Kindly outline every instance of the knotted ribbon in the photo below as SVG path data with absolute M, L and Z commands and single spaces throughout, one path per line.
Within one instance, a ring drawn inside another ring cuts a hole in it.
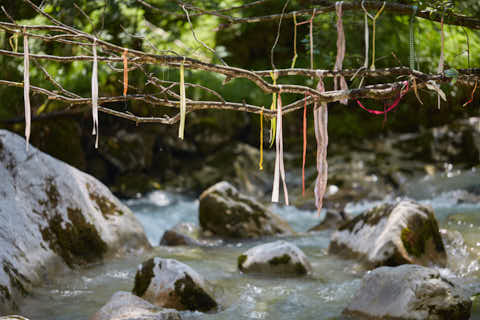
M 314 128 L 317 145 L 317 178 L 315 184 L 315 201 L 318 214 L 319 216 L 323 205 L 323 198 L 326 190 L 328 175 L 327 150 L 328 142 L 328 116 L 327 103 L 323 102 L 319 104 L 318 101 L 315 101 L 314 108 Z M 325 92 L 324 84 L 322 77 L 319 77 L 319 81 L 316 90 L 320 92 Z
M 93 60 L 92 77 L 91 81 L 92 95 L 92 111 L 93 125 L 92 134 L 96 136 L 95 148 L 98 148 L 99 129 L 98 126 L 98 63 L 97 58 L 96 39 L 94 39 L 92 50 L 93 50 Z
M 179 138 L 183 140 L 184 138 L 184 132 L 186 116 L 186 104 L 184 76 L 184 63 L 185 59 L 181 62 L 180 69 L 180 117 L 179 134 Z
M 281 95 L 279 92 L 277 102 L 277 114 L 276 137 L 276 154 L 274 178 L 273 188 L 272 195 L 272 202 L 279 202 L 280 175 L 281 176 L 283 183 L 284 197 L 286 205 L 289 205 L 288 192 L 286 184 L 285 172 L 284 168 L 283 155 L 283 145 L 282 122 L 282 106 Z
M 26 146 L 26 150 L 29 151 L 29 141 L 31 129 L 31 109 L 29 92 L 30 90 L 29 67 L 29 49 L 28 36 L 26 32 L 26 28 L 24 28 L 24 97 L 25 119 L 25 128 Z
M 343 22 L 342 18 L 343 12 L 342 7 L 343 1 L 338 1 L 340 2 L 336 2 L 337 28 L 337 54 L 335 66 L 333 71 L 342 71 L 343 60 L 344 60 L 346 48 L 345 36 L 343 26 Z M 345 78 L 341 75 L 337 75 L 334 79 L 334 90 L 338 90 L 339 88 L 342 90 L 349 90 Z M 343 104 L 347 104 L 349 99 L 342 99 L 340 102 Z

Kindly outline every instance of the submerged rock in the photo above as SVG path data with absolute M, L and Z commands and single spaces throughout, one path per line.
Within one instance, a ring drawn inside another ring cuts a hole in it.
M 326 213 L 325 217 L 321 223 L 315 226 L 308 230 L 308 232 L 316 231 L 320 231 L 330 229 L 337 229 L 348 221 L 351 220 L 351 216 L 346 213 L 343 211 L 338 211 L 328 210 Z
M 0 129 L 0 210 L 0 315 L 17 309 L 21 298 L 29 294 L 31 287 L 44 281 L 60 269 L 82 265 L 100 261 L 106 257 L 151 248 L 142 227 L 130 210 L 114 197 L 106 187 L 93 177 L 82 172 L 31 147 L 29 151 L 25 151 L 25 140 L 10 132 Z
M 385 265 L 392 266 L 409 263 L 423 265 L 433 265 L 446 266 L 447 258 L 441 235 L 432 209 L 411 201 L 402 201 L 392 205 L 386 204 L 376 207 L 357 216 L 352 220 L 341 227 L 332 236 L 329 249 L 330 253 L 354 256 L 359 257 L 367 266 L 372 267 Z
M 200 224 L 204 231 L 209 231 L 215 235 L 230 238 L 249 238 L 281 234 L 294 234 L 287 222 L 271 212 L 264 206 L 255 200 L 238 192 L 232 185 L 227 182 L 219 182 L 202 193 L 200 197 L 199 214 Z
M 120 291 L 113 295 L 106 305 L 105 305 L 90 318 L 90 320 L 180 320 L 181 318 L 178 311 L 170 309 L 164 309 L 153 305 L 145 300 L 128 292 Z
M 404 319 L 469 320 L 472 303 L 469 296 L 462 287 L 448 279 L 444 278 L 437 270 L 416 265 L 404 265 L 396 267 L 381 267 L 366 274 L 363 279 L 361 288 L 357 292 L 351 302 L 342 313 L 364 319 Z
M 202 232 L 200 228 L 192 223 L 179 223 L 169 230 L 165 231 L 160 241 L 160 245 L 169 246 L 214 246 L 219 245 L 223 242 L 220 240 L 208 239 L 202 238 Z
M 238 269 L 245 273 L 261 273 L 287 275 L 305 275 L 311 272 L 312 268 L 305 255 L 298 247 L 285 241 L 276 241 L 274 242 L 268 243 L 256 246 L 248 250 L 238 257 Z
M 158 306 L 180 310 L 200 311 L 205 312 L 210 311 L 218 306 L 216 302 L 207 291 L 205 281 L 198 273 L 188 266 L 182 263 L 172 259 L 164 259 L 156 257 L 148 260 L 140 265 L 135 277 L 135 284 L 133 290 L 134 294 Z

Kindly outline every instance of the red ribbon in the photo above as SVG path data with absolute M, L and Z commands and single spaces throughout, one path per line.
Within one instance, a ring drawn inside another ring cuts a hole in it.
M 363 109 L 370 113 L 378 115 L 385 114 L 389 112 L 395 108 L 399 103 L 402 97 L 408 92 L 409 88 L 408 81 L 405 81 L 404 84 L 405 89 L 400 91 L 400 95 L 398 97 L 388 108 L 384 108 L 384 110 L 382 111 L 371 109 L 366 108 L 358 99 L 357 101 L 358 105 Z

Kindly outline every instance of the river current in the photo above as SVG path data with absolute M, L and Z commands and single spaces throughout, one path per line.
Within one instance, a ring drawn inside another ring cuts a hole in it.
M 216 248 L 158 247 L 163 232 L 180 222 L 192 222 L 198 224 L 198 200 L 178 194 L 157 191 L 140 198 L 125 201 L 143 224 L 149 240 L 155 247 L 154 255 L 178 260 L 192 267 L 207 279 L 219 304 L 223 306 L 223 310 L 215 314 L 204 314 L 197 312 L 182 312 L 182 319 L 341 319 L 340 314 L 360 286 L 362 277 L 366 271 L 354 261 L 326 254 L 332 230 L 306 234 L 306 230 L 320 222 L 324 211 L 319 218 L 314 211 L 299 210 L 294 207 L 272 205 L 271 210 L 286 219 L 299 235 L 285 239 L 297 245 L 305 252 L 313 267 L 314 273 L 304 278 L 288 278 L 244 275 L 237 270 L 236 262 L 238 255 L 249 248 L 270 239 L 231 242 Z M 474 170 L 460 174 L 439 176 L 412 181 L 403 196 L 433 207 L 441 228 L 461 232 L 465 242 L 455 248 L 447 246 L 449 266 L 441 272 L 461 278 L 469 285 L 474 286 L 480 284 L 480 203 L 468 200 L 467 194 L 480 194 L 480 173 Z M 60 275 L 42 287 L 36 289 L 34 294 L 25 300 L 20 313 L 32 320 L 86 320 L 105 304 L 114 292 L 120 290 L 131 291 L 137 266 L 152 255 L 148 255 L 110 261 Z M 383 202 L 399 200 L 391 197 L 379 202 L 350 203 L 345 210 L 354 215 Z M 480 307 L 475 303 L 471 319 L 480 319 Z

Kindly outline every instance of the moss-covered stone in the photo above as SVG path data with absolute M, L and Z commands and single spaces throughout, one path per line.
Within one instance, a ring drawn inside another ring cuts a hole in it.
M 56 213 L 48 222 L 48 227 L 40 229 L 44 241 L 48 242 L 50 249 L 62 257 L 66 264 L 71 267 L 80 264 L 80 265 L 94 262 L 102 259 L 107 250 L 107 245 L 100 236 L 94 225 L 87 222 L 80 209 L 76 208 L 67 208 L 67 215 L 70 222 L 63 221 L 62 215 Z M 66 226 L 63 229 L 62 225 Z
M 298 262 L 295 265 L 295 270 L 297 274 L 302 275 L 307 274 L 308 272 L 308 271 L 302 263 Z
M 174 285 L 174 290 L 175 294 L 179 297 L 181 304 L 188 310 L 193 311 L 197 310 L 199 311 L 206 312 L 211 310 L 217 307 L 217 303 L 205 292 L 203 288 L 199 287 L 192 279 L 188 274 L 185 274 L 185 277 L 176 281 Z
M 151 281 L 154 276 L 153 270 L 155 265 L 154 259 L 152 258 L 142 264 L 141 269 L 137 271 L 135 278 L 135 283 L 133 288 L 132 293 L 140 297 L 142 297 L 147 290 L 150 285 Z
M 243 254 L 238 257 L 237 262 L 239 270 L 243 271 L 243 263 L 247 260 L 247 256 Z
M 438 225 L 435 219 L 428 212 L 429 216 L 426 220 L 417 215 L 412 215 L 408 222 L 408 227 L 403 228 L 401 232 L 401 239 L 406 251 L 410 254 L 418 258 L 425 254 L 426 248 L 429 240 L 432 240 L 437 251 L 441 252 L 445 251 L 444 245 L 440 235 Z
M 284 255 L 277 257 L 275 257 L 268 261 L 269 264 L 274 266 L 282 264 L 287 264 L 291 261 L 291 257 L 287 254 L 284 254 Z
M 383 204 L 369 210 L 362 214 L 358 215 L 348 222 L 339 227 L 339 231 L 346 230 L 352 232 L 356 225 L 360 222 L 364 224 L 375 226 L 379 223 L 380 220 L 387 217 L 391 210 L 393 206 L 388 204 Z
M 10 292 L 9 290 L 6 286 L 0 285 L 0 294 L 2 299 L 5 300 L 3 299 L 10 300 L 11 298 Z
M 87 184 L 87 188 L 89 195 L 90 199 L 95 202 L 98 206 L 104 217 L 108 219 L 109 216 L 114 215 L 124 215 L 123 211 L 119 209 L 117 205 L 111 201 L 106 197 L 95 192 L 90 184 Z

